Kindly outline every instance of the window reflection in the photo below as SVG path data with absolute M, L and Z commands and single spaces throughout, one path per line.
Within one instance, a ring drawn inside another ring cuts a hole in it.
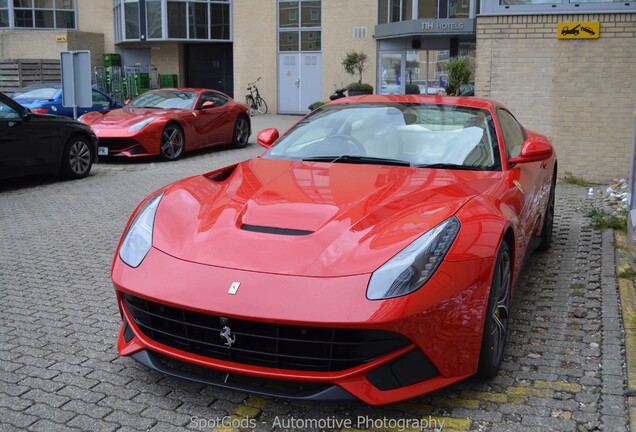
M 321 27 L 321 0 L 301 0 L 299 1 L 278 1 L 278 8 L 279 34 L 279 52 L 298 51 L 321 51 L 321 31 L 317 28 Z
M 187 38 L 186 23 L 187 16 L 186 13 L 186 3 L 182 2 L 168 2 L 167 9 L 168 7 L 168 38 L 183 39 Z
M 197 3 L 189 2 L 189 39 L 208 39 L 208 18 L 207 14 L 208 10 L 207 4 L 203 3 Z
M 127 39 L 139 39 L 139 9 L 138 2 L 127 2 L 124 4 L 125 24 L 125 33 Z
M 150 38 L 157 39 L 162 38 L 162 25 L 161 14 L 162 12 L 161 1 L 146 1 L 146 7 L 147 37 Z

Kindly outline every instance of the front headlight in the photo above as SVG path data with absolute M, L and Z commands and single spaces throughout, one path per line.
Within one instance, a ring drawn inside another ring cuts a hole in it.
M 128 129 L 128 132 L 135 132 L 141 130 L 157 118 L 156 116 L 152 116 L 145 119 L 135 124 Z
M 372 275 L 367 290 L 367 299 L 376 300 L 398 297 L 414 292 L 426 283 L 438 268 L 453 242 L 459 232 L 460 224 L 456 217 L 452 216 L 421 236 L 375 271 Z
M 119 252 L 119 257 L 128 265 L 135 268 L 139 266 L 149 251 L 152 245 L 152 238 L 155 214 L 160 201 L 163 195 L 163 191 L 151 199 L 147 202 L 135 217 L 126 233 L 121 245 Z

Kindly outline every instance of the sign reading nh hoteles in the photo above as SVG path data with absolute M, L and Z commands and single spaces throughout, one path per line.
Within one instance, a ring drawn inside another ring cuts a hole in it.
M 474 34 L 476 27 L 476 20 L 468 18 L 453 18 L 449 19 L 433 19 L 429 20 L 423 19 L 398 22 L 376 25 L 374 35 L 376 39 L 383 39 L 408 36 L 429 35 L 453 35 Z
M 558 39 L 595 39 L 599 38 L 600 32 L 600 22 L 558 22 L 557 35 Z

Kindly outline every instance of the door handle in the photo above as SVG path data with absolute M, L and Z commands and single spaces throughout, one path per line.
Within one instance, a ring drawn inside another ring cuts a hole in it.
M 297 78 L 295 82 L 296 87 L 299 88 L 300 82 L 300 78 Z

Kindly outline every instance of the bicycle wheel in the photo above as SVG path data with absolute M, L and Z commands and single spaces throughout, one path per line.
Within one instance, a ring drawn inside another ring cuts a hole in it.
M 258 113 L 262 114 L 266 114 L 268 110 L 268 108 L 266 102 L 260 97 L 259 96 L 256 100 L 256 105 Z
M 255 115 L 256 111 L 256 104 L 253 97 L 248 95 L 247 97 L 246 95 L 246 104 L 247 104 L 250 111 L 250 115 L 253 116 Z

